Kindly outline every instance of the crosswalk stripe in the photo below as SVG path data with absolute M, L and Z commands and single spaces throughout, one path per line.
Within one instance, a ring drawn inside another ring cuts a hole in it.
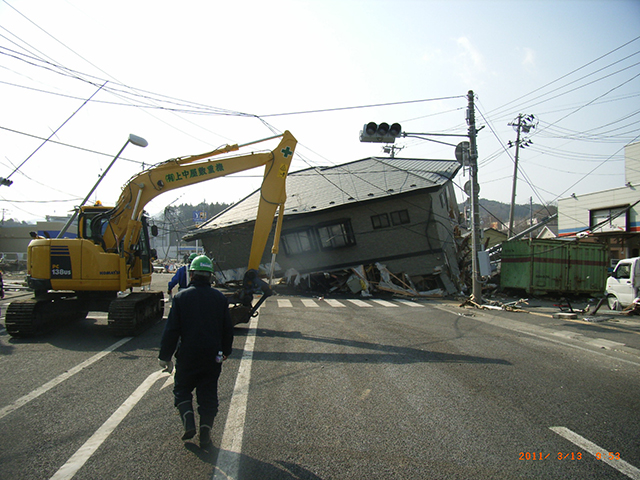
M 399 306 L 395 304 L 385 300 L 373 299 L 372 300 L 372 301 L 386 307 L 397 307 Z
M 404 305 L 411 307 L 417 307 L 422 308 L 425 306 L 408 300 L 400 299 L 396 300 L 396 301 Z
M 334 308 L 346 307 L 345 302 L 348 302 L 360 308 L 370 308 L 379 305 L 388 308 L 396 308 L 402 305 L 414 308 L 422 308 L 426 305 L 416 303 L 403 299 L 395 299 L 391 301 L 379 299 L 367 299 L 367 301 L 359 299 L 347 299 L 341 300 L 324 298 L 322 299 L 300 298 L 299 301 L 307 308 L 316 308 L 321 307 L 326 304 Z M 298 299 L 277 298 L 277 303 L 279 308 L 293 308 Z
M 348 301 L 359 307 L 372 307 L 374 306 L 361 300 L 355 299 L 348 299 Z
M 333 299 L 325 299 L 325 302 L 329 304 L 330 306 L 335 307 L 345 307 L 347 306 L 343 304 L 337 300 Z

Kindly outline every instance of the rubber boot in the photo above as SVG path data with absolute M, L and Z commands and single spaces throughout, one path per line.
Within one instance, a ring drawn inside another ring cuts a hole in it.
M 205 415 L 200 417 L 200 432 L 199 439 L 201 448 L 206 448 L 211 444 L 211 440 L 210 433 L 212 429 L 215 416 Z
M 196 432 L 195 418 L 192 403 L 188 401 L 181 403 L 177 406 L 184 429 L 184 433 L 181 440 L 187 440 L 192 438 L 195 436 Z

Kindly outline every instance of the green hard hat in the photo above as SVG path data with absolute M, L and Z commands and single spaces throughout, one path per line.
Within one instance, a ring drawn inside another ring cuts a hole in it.
M 206 272 L 213 273 L 213 265 L 211 260 L 205 255 L 199 255 L 193 259 L 189 267 L 189 271 L 193 271 Z
M 197 253 L 191 253 L 189 256 L 188 260 L 190 264 L 198 255 Z

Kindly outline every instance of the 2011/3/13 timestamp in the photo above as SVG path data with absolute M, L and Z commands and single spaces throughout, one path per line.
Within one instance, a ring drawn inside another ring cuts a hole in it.
M 582 460 L 584 456 L 582 452 L 567 452 L 569 453 L 559 452 L 553 456 L 551 453 L 544 454 L 543 452 L 520 452 L 519 456 L 519 460 L 543 460 L 551 458 L 554 458 L 558 460 Z M 620 460 L 620 452 L 604 452 L 606 453 L 596 452 L 595 457 L 599 460 L 605 459 L 614 460 Z

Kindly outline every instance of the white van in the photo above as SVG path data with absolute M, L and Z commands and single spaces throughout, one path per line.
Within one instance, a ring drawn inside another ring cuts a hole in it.
M 606 288 L 606 293 L 608 305 L 611 310 L 620 310 L 632 304 L 634 300 L 640 296 L 640 257 L 631 258 L 620 260 L 616 266 L 611 276 L 607 279 Z

